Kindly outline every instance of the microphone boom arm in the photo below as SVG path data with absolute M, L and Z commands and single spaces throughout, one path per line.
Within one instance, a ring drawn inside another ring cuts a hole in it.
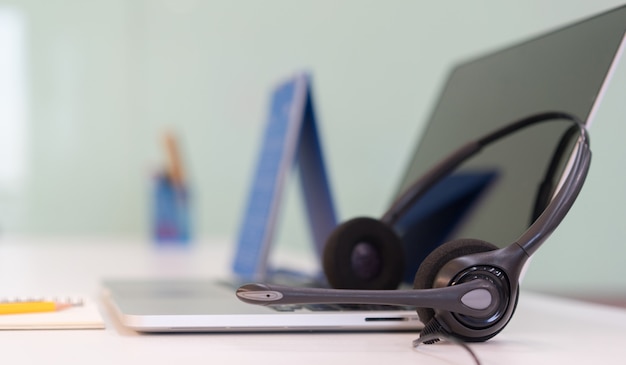
M 236 294 L 241 301 L 252 304 L 268 306 L 277 305 L 326 304 L 365 304 L 386 305 L 434 308 L 474 317 L 487 317 L 496 311 L 498 306 L 497 300 L 498 292 L 495 286 L 486 280 L 477 279 L 469 282 L 453 285 L 448 287 L 418 290 L 344 290 L 317 288 L 294 288 L 286 286 L 256 283 L 252 284 L 246 284 L 238 288 Z

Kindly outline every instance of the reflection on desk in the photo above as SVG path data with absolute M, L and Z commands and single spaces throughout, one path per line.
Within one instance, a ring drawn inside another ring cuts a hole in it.
M 417 335 L 412 333 L 315 333 L 281 334 L 187 334 L 142 335 L 120 326 L 108 309 L 99 304 L 107 325 L 105 330 L 23 331 L 0 331 L 2 358 L 14 360 L 21 364 L 62 363 L 116 364 L 125 363 L 166 364 L 247 363 L 262 364 L 361 364 L 473 364 L 469 355 L 459 346 L 444 343 L 412 349 L 411 342 Z M 228 271 L 232 250 L 225 240 L 207 240 L 182 249 L 158 249 L 143 240 L 58 238 L 36 239 L 3 237 L 0 241 L 0 296 L 65 293 L 69 292 L 86 293 L 97 297 L 100 280 L 105 277 L 155 277 L 224 276 Z M 484 364 L 588 364 L 592 363 L 622 364 L 626 358 L 626 310 L 563 299 L 522 291 L 517 311 L 507 328 L 488 343 L 469 344 Z M 298 254 L 276 251 L 275 262 L 295 263 L 313 269 L 313 263 Z

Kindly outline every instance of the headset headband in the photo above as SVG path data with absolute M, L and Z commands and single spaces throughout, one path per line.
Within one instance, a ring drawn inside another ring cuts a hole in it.
M 591 154 L 587 130 L 581 120 L 574 115 L 562 112 L 545 112 L 521 119 L 476 140 L 469 142 L 455 151 L 444 160 L 429 170 L 426 174 L 407 189 L 392 205 L 383 216 L 381 220 L 391 225 L 395 222 L 416 202 L 420 199 L 436 184 L 467 160 L 475 155 L 485 147 L 526 127 L 543 122 L 559 120 L 568 120 L 574 123 L 575 127 L 579 132 L 575 155 L 571 164 L 571 168 L 563 184 L 552 200 L 544 210 L 516 242 L 530 257 L 554 230 L 566 215 L 582 187 L 582 183 L 589 169 Z

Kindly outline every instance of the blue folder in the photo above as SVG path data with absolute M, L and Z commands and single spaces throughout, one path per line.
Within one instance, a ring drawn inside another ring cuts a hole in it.
M 273 93 L 269 113 L 254 175 L 250 188 L 246 207 L 238 235 L 236 252 L 233 263 L 233 271 L 240 279 L 262 280 L 270 274 L 267 263 L 278 222 L 283 191 L 292 170 L 295 166 L 300 175 L 300 181 L 313 242 L 320 261 L 325 240 L 337 224 L 336 215 L 323 156 L 321 143 L 314 111 L 310 77 L 306 74 L 298 74 L 278 86 Z

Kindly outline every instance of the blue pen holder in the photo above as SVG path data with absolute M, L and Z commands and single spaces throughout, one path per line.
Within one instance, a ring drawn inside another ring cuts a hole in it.
M 160 175 L 155 178 L 153 192 L 153 204 L 152 233 L 154 241 L 161 244 L 188 244 L 191 239 L 191 218 L 190 199 L 188 187 L 184 186 L 175 186 L 169 178 L 165 175 Z

